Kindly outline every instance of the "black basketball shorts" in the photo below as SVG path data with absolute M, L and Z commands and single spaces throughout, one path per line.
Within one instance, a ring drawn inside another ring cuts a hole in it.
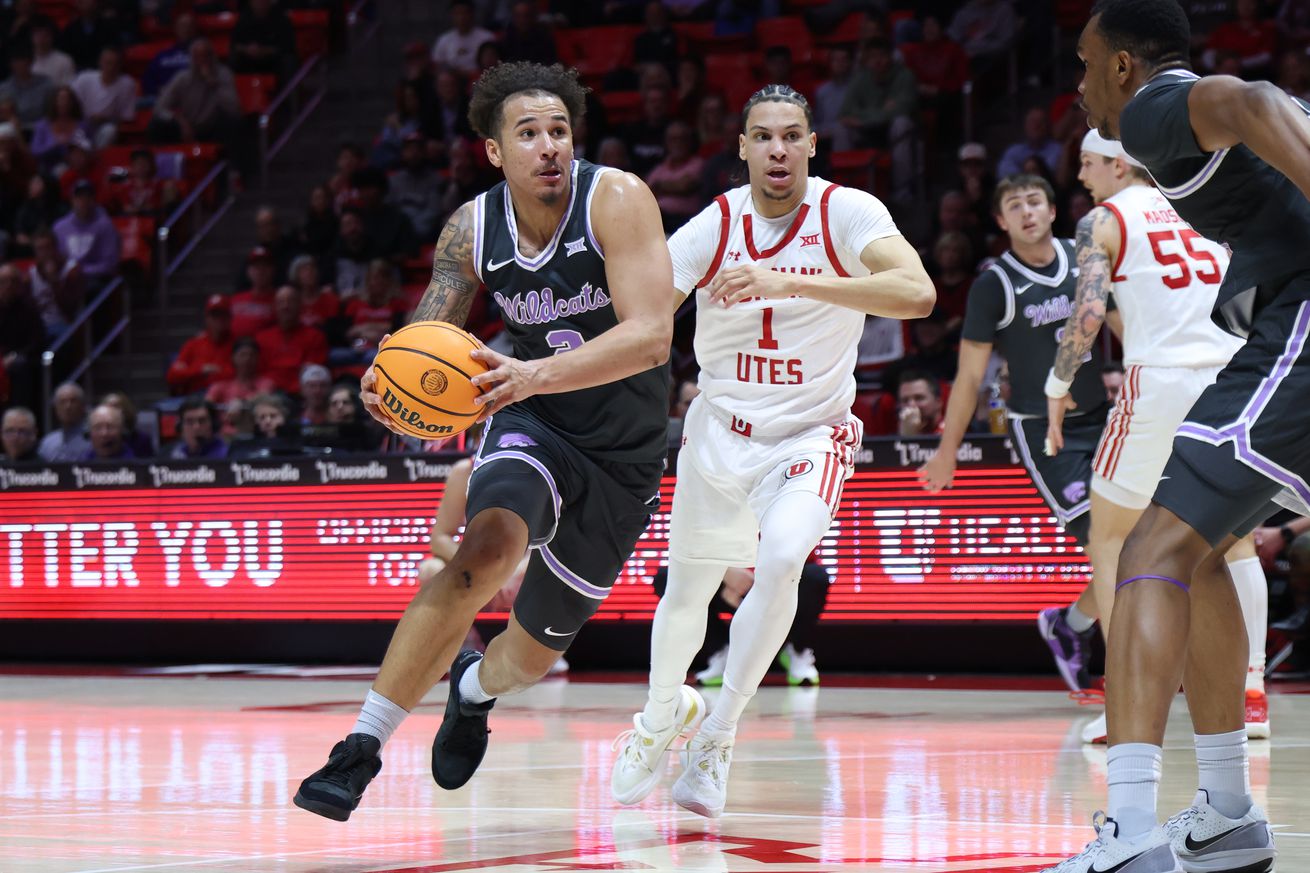
M 520 516 L 527 523 L 532 554 L 512 610 L 517 620 L 539 643 L 561 652 L 567 649 L 583 624 L 596 612 L 659 505 L 659 486 L 663 461 L 644 464 L 605 463 L 584 454 L 539 420 L 512 407 L 496 414 L 488 425 L 471 475 L 466 515 L 469 520 L 488 508 L 504 508 Z
M 1090 486 L 1093 462 L 1110 407 L 1106 405 L 1076 416 L 1066 416 L 1063 425 L 1064 448 L 1054 457 L 1047 456 L 1044 450 L 1049 421 L 1043 417 L 1010 420 L 1011 434 L 1014 445 L 1039 492 L 1067 534 L 1085 548 L 1090 528 Z
M 1282 507 L 1310 514 L 1310 355 L 1310 274 L 1302 274 L 1282 283 L 1277 295 L 1256 315 L 1248 341 L 1198 399 L 1175 435 L 1172 453 L 1155 493 L 1154 502 L 1176 514 L 1215 547 L 1229 535 L 1244 536 Z

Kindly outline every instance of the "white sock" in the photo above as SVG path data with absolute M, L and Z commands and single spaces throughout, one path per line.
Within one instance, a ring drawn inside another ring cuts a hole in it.
M 1140 743 L 1125 743 L 1110 747 L 1107 756 L 1108 770 L 1109 799 L 1107 814 L 1119 825 L 1118 838 L 1132 841 L 1149 833 L 1157 826 L 1157 798 L 1162 769 L 1162 750 L 1160 746 Z
M 654 732 L 668 728 L 674 720 L 681 685 L 685 682 L 691 664 L 705 637 L 709 604 L 722 583 L 726 567 L 715 564 L 702 564 L 670 559 L 665 594 L 659 601 L 652 625 L 649 691 L 642 718 L 647 729 Z
M 816 493 L 793 491 L 778 497 L 764 513 L 753 586 L 746 594 L 730 625 L 728 657 L 725 665 L 723 691 L 712 709 L 713 723 L 734 727 L 788 637 L 797 609 L 799 581 L 805 559 L 830 527 L 830 507 Z
M 494 699 L 491 695 L 487 694 L 480 683 L 479 670 L 483 659 L 479 659 L 463 673 L 459 683 L 459 692 L 461 700 L 473 704 L 482 704 Z
M 1082 634 L 1088 631 L 1094 626 L 1096 619 L 1085 614 L 1080 610 L 1076 602 L 1069 605 L 1065 612 L 1065 618 L 1071 629 L 1076 633 Z
M 1200 788 L 1208 793 L 1210 804 L 1228 818 L 1239 818 L 1248 811 L 1252 803 L 1249 773 L 1247 733 L 1244 728 L 1232 732 L 1210 735 L 1195 735 L 1195 740 Z
M 409 713 L 403 708 L 371 689 L 367 695 L 352 733 L 360 733 L 376 737 L 381 745 L 385 745 L 394 732 Z
M 1266 641 L 1268 621 L 1268 587 L 1266 577 L 1259 559 L 1252 557 L 1227 563 L 1228 569 L 1236 590 L 1245 622 L 1250 649 L 1249 662 L 1246 684 L 1246 689 L 1264 691 L 1264 676 L 1266 653 Z
M 720 694 L 716 700 L 712 710 L 700 727 L 699 735 L 730 739 L 735 736 L 740 717 L 754 694 L 745 694 L 732 687 L 725 677 Z

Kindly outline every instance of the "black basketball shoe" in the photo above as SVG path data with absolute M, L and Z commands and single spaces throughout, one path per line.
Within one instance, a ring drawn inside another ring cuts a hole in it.
M 472 651 L 462 651 L 456 658 L 449 671 L 450 690 L 444 719 L 434 739 L 432 750 L 432 772 L 437 784 L 444 789 L 453 790 L 462 787 L 477 770 L 487 750 L 489 729 L 487 725 L 488 715 L 495 703 L 494 699 L 482 704 L 465 703 L 460 699 L 459 684 L 462 677 L 469 668 L 483 658 L 483 654 Z
M 381 769 L 380 744 L 376 737 L 359 733 L 353 733 L 333 747 L 327 764 L 304 780 L 293 800 L 296 805 L 306 810 L 337 821 L 346 821 L 359 803 L 365 788 Z

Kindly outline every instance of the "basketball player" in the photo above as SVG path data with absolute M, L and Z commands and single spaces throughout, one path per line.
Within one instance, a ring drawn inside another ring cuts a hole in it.
M 612 794 L 619 804 L 637 803 L 655 787 L 670 745 L 702 719 L 703 703 L 683 682 L 706 633 L 707 607 L 729 567 L 755 567 L 754 583 L 732 620 L 721 695 L 684 752 L 684 772 L 672 788 L 678 805 L 709 818 L 722 814 L 738 721 L 789 633 L 797 607 L 797 587 L 805 560 L 829 528 L 861 439 L 861 423 L 850 414 L 857 348 L 867 314 L 896 318 L 923 317 L 931 311 L 936 292 L 915 251 L 900 234 L 885 207 L 874 196 L 808 175 L 817 140 L 809 104 L 795 89 L 775 83 L 755 92 L 743 109 L 739 153 L 747 165 L 750 183 L 721 195 L 670 239 L 676 289 L 698 296 L 695 347 L 701 391 L 686 413 L 670 527 L 668 582 L 654 619 L 649 693 L 645 707 L 617 742 L 621 748 L 612 773 Z
M 1076 249 L 1080 270 L 1075 310 L 1069 317 L 1046 388 L 1049 416 L 1048 449 L 1057 453 L 1062 445 L 1062 421 L 1072 403 L 1067 388 L 1101 330 L 1109 294 L 1113 293 L 1123 322 L 1127 388 L 1113 409 L 1094 462 L 1089 550 L 1102 633 L 1108 636 L 1116 570 L 1123 541 L 1149 503 L 1169 455 L 1173 435 L 1198 396 L 1242 343 L 1209 319 L 1229 255 L 1224 248 L 1201 237 L 1175 213 L 1163 195 L 1153 187 L 1143 167 L 1123 151 L 1122 145 L 1089 129 L 1083 140 L 1079 178 L 1098 205 L 1079 222 Z M 1246 727 L 1249 738 L 1269 737 L 1268 709 L 1263 684 L 1268 588 L 1253 542 L 1246 538 L 1227 554 L 1228 569 L 1237 588 L 1251 643 L 1246 696 Z M 1104 713 L 1083 731 L 1084 742 L 1105 742 Z
M 1009 234 L 1012 247 L 974 281 L 968 297 L 957 368 L 938 451 L 920 468 L 919 477 L 925 488 L 934 492 L 950 486 L 956 470 L 956 455 L 977 406 L 979 390 L 994 346 L 1008 363 L 1012 390 L 1008 411 L 1012 440 L 1036 487 L 1067 534 L 1086 548 L 1089 534 L 1088 492 L 1093 454 L 1110 408 L 1099 375 L 1101 365 L 1099 348 L 1090 350 L 1095 366 L 1080 373 L 1071 390 L 1078 407 L 1066 422 L 1065 450 L 1053 458 L 1043 452 L 1047 428 L 1043 375 L 1049 370 L 1076 292 L 1077 274 L 1071 240 L 1055 239 L 1051 230 L 1055 217 L 1054 193 L 1049 183 L 1039 176 L 1021 175 L 1000 180 L 993 197 L 993 210 L 998 226 Z M 1038 627 L 1052 649 L 1059 671 L 1072 692 L 1089 687 L 1090 640 L 1098 613 L 1090 584 L 1077 602 L 1064 609 L 1043 610 Z M 1117 329 L 1117 313 L 1110 312 L 1107 320 Z
M 1251 799 L 1242 700 L 1249 648 L 1237 595 L 1222 563 L 1226 550 L 1272 514 L 1275 501 L 1304 509 L 1310 501 L 1310 357 L 1307 353 L 1310 318 L 1310 124 L 1305 105 L 1266 82 L 1248 83 L 1229 76 L 1198 77 L 1189 70 L 1190 26 L 1175 0 L 1100 0 L 1080 38 L 1078 52 L 1087 69 L 1080 89 L 1092 125 L 1143 164 L 1181 218 L 1201 235 L 1230 246 L 1233 256 L 1218 292 L 1215 319 L 1246 341 L 1187 413 L 1154 496 L 1122 547 L 1107 664 L 1109 802 L 1096 839 L 1079 855 L 1054 869 L 1067 873 L 1115 869 L 1133 873 L 1177 870 L 1266 872 L 1273 867 L 1276 851 L 1267 820 Z M 1156 811 L 1165 721 L 1180 684 L 1185 688 L 1196 737 L 1200 787 L 1193 806 L 1158 828 Z
M 671 267 L 658 208 L 647 186 L 632 175 L 574 160 L 570 126 L 583 112 L 585 91 L 572 70 L 523 62 L 499 64 L 484 73 L 473 89 L 468 118 L 506 180 L 457 210 L 437 243 L 432 279 L 412 318 L 463 324 L 480 281 L 494 294 L 513 340 L 515 359 L 484 349 L 470 353 L 492 369 L 471 381 L 489 390 L 479 399 L 490 419 L 470 477 L 465 535 L 450 561 L 418 590 L 401 620 L 353 731 L 333 749 L 327 765 L 302 782 L 295 804 L 327 817 L 345 821 L 381 765 L 379 750 L 402 720 L 449 668 L 450 688 L 445 717 L 433 743 L 432 771 L 441 788 L 458 789 L 475 773 L 487 746 L 488 714 L 498 696 L 529 688 L 547 673 L 606 595 L 658 502 L 657 491 L 665 460 L 669 353 L 674 305 Z M 485 653 L 457 652 L 480 607 L 499 590 L 529 548 L 532 554 L 506 630 L 490 642 Z M 387 424 L 371 369 L 363 378 L 361 397 L 374 417 Z

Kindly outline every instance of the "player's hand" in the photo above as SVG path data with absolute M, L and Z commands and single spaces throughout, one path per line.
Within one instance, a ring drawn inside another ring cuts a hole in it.
M 919 407 L 912 404 L 907 404 L 901 408 L 898 414 L 899 427 L 898 431 L 900 436 L 916 436 L 922 433 L 922 417 Z
M 1253 532 L 1253 537 L 1259 559 L 1266 569 L 1273 569 L 1279 555 L 1286 544 L 1279 528 L 1271 527 L 1258 527 Z
M 392 432 L 400 436 L 409 436 L 409 434 L 398 428 L 381 404 L 382 398 L 377 392 L 377 384 L 376 374 L 371 364 L 361 378 L 360 387 L 360 398 L 366 410 L 372 418 Z M 382 338 L 383 343 L 389 338 L 389 334 Z
M 937 492 L 952 485 L 957 465 L 955 453 L 942 451 L 940 447 L 933 456 L 918 469 L 918 477 L 926 491 Z
M 521 361 L 501 354 L 487 347 L 471 350 L 470 355 L 474 360 L 484 363 L 489 368 L 487 372 L 478 374 L 471 379 L 471 384 L 484 389 L 485 393 L 474 399 L 475 403 L 484 409 L 478 420 L 483 420 L 511 404 L 525 399 L 537 393 L 537 374 L 540 366 L 538 361 Z
M 708 287 L 710 303 L 719 303 L 727 307 L 748 298 L 782 299 L 794 295 L 793 276 L 751 264 L 746 264 L 720 271 Z
M 1048 429 L 1044 449 L 1046 455 L 1053 457 L 1064 448 L 1062 431 L 1063 421 L 1067 411 L 1078 408 L 1071 395 L 1066 395 L 1060 399 L 1047 397 L 1048 411 Z

